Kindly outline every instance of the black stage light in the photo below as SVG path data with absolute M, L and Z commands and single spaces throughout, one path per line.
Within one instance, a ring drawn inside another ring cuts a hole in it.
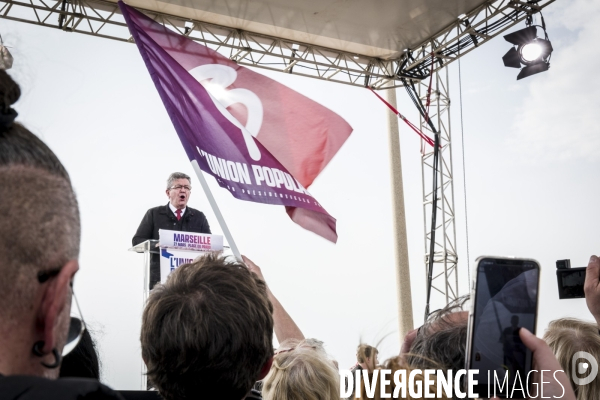
M 548 70 L 550 65 L 550 57 L 553 50 L 551 43 L 548 38 L 542 16 L 542 28 L 544 32 L 544 39 L 537 37 L 537 30 L 536 26 L 530 26 L 504 36 L 505 40 L 514 45 L 502 58 L 505 66 L 515 68 L 522 68 L 517 77 L 517 80 Z M 529 25 L 532 20 L 528 20 Z

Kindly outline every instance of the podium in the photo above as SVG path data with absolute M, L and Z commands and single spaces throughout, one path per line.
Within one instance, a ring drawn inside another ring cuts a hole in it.
M 151 259 L 153 255 L 160 257 L 160 261 L 161 277 L 160 282 L 164 282 L 170 273 L 184 263 L 188 263 L 208 252 L 221 251 L 228 247 L 223 246 L 223 237 L 219 235 L 204 234 L 200 233 L 163 230 L 159 230 L 159 240 L 150 239 L 130 248 L 129 251 L 144 254 L 143 267 L 144 274 L 143 285 L 143 305 L 145 306 L 151 290 L 149 287 L 150 283 L 150 275 Z M 146 366 L 142 359 L 142 369 L 141 390 L 147 390 Z
M 145 304 L 149 294 L 151 259 L 153 255 L 160 257 L 160 282 L 164 283 L 167 277 L 171 272 L 182 264 L 191 262 L 198 257 L 207 252 L 218 251 L 223 251 L 223 236 L 217 235 L 189 232 L 174 231 L 159 229 L 159 240 L 150 239 L 130 248 L 129 250 L 144 254 L 144 281 L 143 300 Z
M 151 254 L 160 254 L 160 249 L 161 248 L 157 247 L 159 240 L 150 239 L 130 248 L 129 251 L 133 251 L 139 253 L 144 253 L 144 261 L 143 268 L 144 274 L 143 285 L 144 283 L 143 292 L 143 304 L 145 305 L 147 298 L 149 294 L 150 276 L 150 264 Z
M 160 249 L 158 246 L 159 240 L 150 239 L 130 248 L 129 251 L 132 251 L 144 254 L 143 267 L 144 274 L 143 283 L 143 307 L 145 307 L 150 291 L 149 284 L 150 286 L 150 270 L 151 254 L 160 254 Z M 146 378 L 147 368 L 143 360 L 141 360 L 141 390 L 147 390 L 147 376 Z

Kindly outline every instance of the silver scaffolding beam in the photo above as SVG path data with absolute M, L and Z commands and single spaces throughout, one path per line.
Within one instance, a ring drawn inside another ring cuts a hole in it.
M 435 230 L 435 241 L 431 287 L 431 297 L 429 310 L 433 311 L 441 308 L 459 296 L 458 277 L 458 257 L 456 243 L 456 232 L 455 219 L 451 130 L 450 109 L 450 99 L 448 69 L 444 68 L 433 73 L 431 80 L 431 92 L 428 96 L 429 88 L 429 78 L 418 83 L 417 91 L 422 104 L 427 104 L 428 97 L 430 100 L 429 117 L 439 135 L 439 142 L 440 148 L 438 161 L 437 188 L 437 216 Z M 422 183 L 424 214 L 425 250 L 425 274 L 427 283 L 430 258 L 430 247 L 432 236 L 431 216 L 433 208 L 433 167 L 434 148 L 423 142 L 421 163 L 422 169 Z M 420 127 L 422 132 L 433 138 L 435 134 L 425 119 L 420 117 Z
M 393 59 L 377 58 L 299 42 L 147 10 L 139 9 L 150 17 L 173 30 L 224 54 L 241 65 L 256 67 L 351 85 L 379 89 L 402 86 L 401 77 L 417 82 L 430 76 L 432 61 L 434 65 L 433 72 L 437 72 L 453 61 L 464 55 L 550 4 L 556 0 L 539 0 L 536 4 L 514 0 L 490 0 L 489 2 L 460 17 L 456 21 L 414 48 L 404 50 L 400 57 Z M 22 22 L 127 42 L 133 41 L 118 7 L 114 1 L 100 0 L 32 0 L 26 1 L 0 0 L 0 18 Z
M 177 32 L 220 52 L 241 65 L 260 68 L 361 87 L 371 87 L 376 90 L 403 87 L 403 81 L 415 83 L 423 100 L 429 75 L 434 74 L 434 90 L 438 96 L 431 105 L 432 117 L 439 132 L 442 146 L 439 162 L 438 217 L 434 255 L 431 309 L 435 309 L 458 296 L 457 260 L 451 146 L 447 65 L 507 30 L 556 0 L 541 0 L 533 2 L 513 0 L 491 0 L 464 15 L 457 16 L 456 20 L 426 40 L 405 50 L 396 58 L 373 57 L 281 38 L 143 9 L 139 9 L 158 22 Z M 0 0 L 0 18 L 132 43 L 128 29 L 115 1 L 99 0 L 30 0 L 26 1 Z M 423 198 L 425 228 L 426 266 L 429 258 L 429 252 L 432 187 L 431 153 L 425 153 L 422 158 Z M 421 119 L 421 127 L 424 132 L 430 131 Z

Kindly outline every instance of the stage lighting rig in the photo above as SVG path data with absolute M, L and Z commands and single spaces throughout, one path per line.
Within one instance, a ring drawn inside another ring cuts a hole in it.
M 552 46 L 547 34 L 545 23 L 541 16 L 542 26 L 537 25 L 544 31 L 544 38 L 537 38 L 537 26 L 532 24 L 532 18 L 528 17 L 527 22 L 528 27 L 504 36 L 505 40 L 514 45 L 502 58 L 505 66 L 515 68 L 522 68 L 517 77 L 517 80 L 548 70 L 550 65 L 550 57 L 553 50 Z

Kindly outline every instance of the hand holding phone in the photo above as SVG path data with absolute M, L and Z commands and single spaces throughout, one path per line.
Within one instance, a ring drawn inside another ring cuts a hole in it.
M 544 379 L 543 393 L 543 397 L 558 398 L 565 400 L 575 400 L 576 398 L 569 379 L 550 348 L 545 341 L 537 337 L 523 327 L 520 331 L 520 336 L 523 342 L 533 354 L 533 368 L 538 372 L 534 372 L 534 382 L 538 384 L 539 389 L 542 379 L 539 371 L 549 371 L 548 373 L 552 378 L 548 380 Z M 533 398 L 542 398 L 541 391 Z
M 600 259 L 596 256 L 591 256 L 586 272 L 586 277 L 584 287 L 586 301 L 588 308 L 594 317 L 597 323 L 600 325 Z
M 544 379 L 544 398 L 559 398 L 563 400 L 576 400 L 575 394 L 571 386 L 569 379 L 549 347 L 543 340 L 538 338 L 526 329 L 522 328 L 519 333 L 523 342 L 533 354 L 533 365 L 535 370 L 539 371 L 544 370 L 557 379 L 548 380 Z M 540 373 L 534 373 L 534 379 L 539 389 L 539 383 L 542 381 Z M 541 398 L 542 392 L 532 393 L 535 397 L 529 397 L 532 399 Z
M 539 276 L 540 266 L 535 260 L 494 257 L 479 257 L 477 262 L 469 320 L 469 333 L 467 347 L 467 369 L 479 369 L 478 383 L 476 390 L 480 396 L 485 397 L 497 394 L 502 397 L 525 398 L 531 384 L 527 379 L 532 368 L 532 353 L 522 341 L 519 331 L 523 326 L 530 331 L 535 331 L 537 314 Z

